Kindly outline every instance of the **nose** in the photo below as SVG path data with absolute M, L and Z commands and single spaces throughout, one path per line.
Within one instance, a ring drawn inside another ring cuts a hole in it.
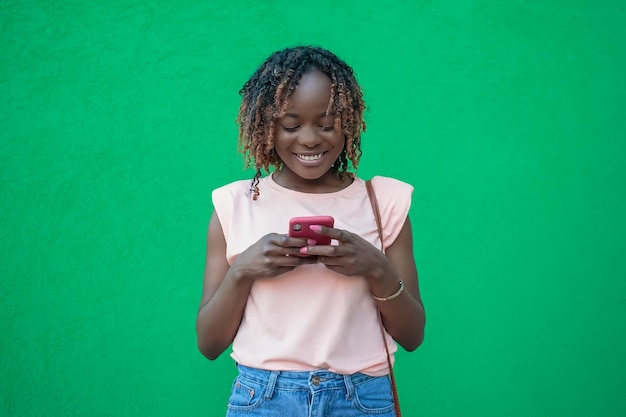
M 321 143 L 321 138 L 317 126 L 303 126 L 300 131 L 300 133 L 298 136 L 298 144 L 308 147 L 314 147 Z

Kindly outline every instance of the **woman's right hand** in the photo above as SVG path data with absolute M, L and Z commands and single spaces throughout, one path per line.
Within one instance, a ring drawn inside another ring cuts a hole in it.
M 253 279 L 263 277 L 273 277 L 289 271 L 300 265 L 316 263 L 316 258 L 312 256 L 304 256 L 299 252 L 300 248 L 316 243 L 303 238 L 297 238 L 275 233 L 271 233 L 264 236 L 235 258 L 231 267 L 232 276 L 238 279 Z

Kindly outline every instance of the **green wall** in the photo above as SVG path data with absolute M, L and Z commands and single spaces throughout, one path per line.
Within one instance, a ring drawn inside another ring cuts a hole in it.
M 399 353 L 397 379 L 406 416 L 626 416 L 626 347 L 626 110 L 626 3 L 619 1 L 393 1 L 242 2 L 160 1 L 20 1 L 0 4 L 0 165 L 2 206 L 0 212 L 0 416 L 222 416 L 235 368 L 227 354 L 212 363 L 196 351 L 194 319 L 200 295 L 211 188 L 246 176 L 236 149 L 237 90 L 272 50 L 300 43 L 322 44 L 344 58 L 356 69 L 369 105 L 360 176 L 379 174 L 397 177 L 415 185 L 412 213 L 416 254 L 428 319 L 425 343 L 416 353 Z

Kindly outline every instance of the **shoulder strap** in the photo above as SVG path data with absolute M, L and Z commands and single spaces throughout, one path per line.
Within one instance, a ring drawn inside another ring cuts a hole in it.
M 378 234 L 381 246 L 381 251 L 385 252 L 384 251 L 383 231 L 381 217 L 377 200 L 373 187 L 370 179 L 365 182 L 369 198 L 375 218 L 378 231 Z
M 395 409 L 396 417 L 401 417 L 401 412 L 397 390 L 395 379 L 393 371 L 393 367 L 391 363 L 390 354 L 385 335 L 384 326 L 380 312 L 378 310 L 378 315 L 383 343 L 387 356 L 387 361 Z M 375 218 L 377 226 L 379 239 L 381 246 L 381 251 L 384 251 L 383 231 L 381 217 L 378 204 L 371 180 L 367 180 L 365 183 L 369 198 Z

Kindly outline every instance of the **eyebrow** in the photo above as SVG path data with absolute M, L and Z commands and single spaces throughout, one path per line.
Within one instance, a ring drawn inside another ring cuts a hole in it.
M 286 113 L 281 117 L 295 117 L 295 118 L 299 117 L 299 115 L 295 113 Z M 318 115 L 318 117 L 335 116 L 335 114 L 333 113 L 329 113 L 323 112 Z

